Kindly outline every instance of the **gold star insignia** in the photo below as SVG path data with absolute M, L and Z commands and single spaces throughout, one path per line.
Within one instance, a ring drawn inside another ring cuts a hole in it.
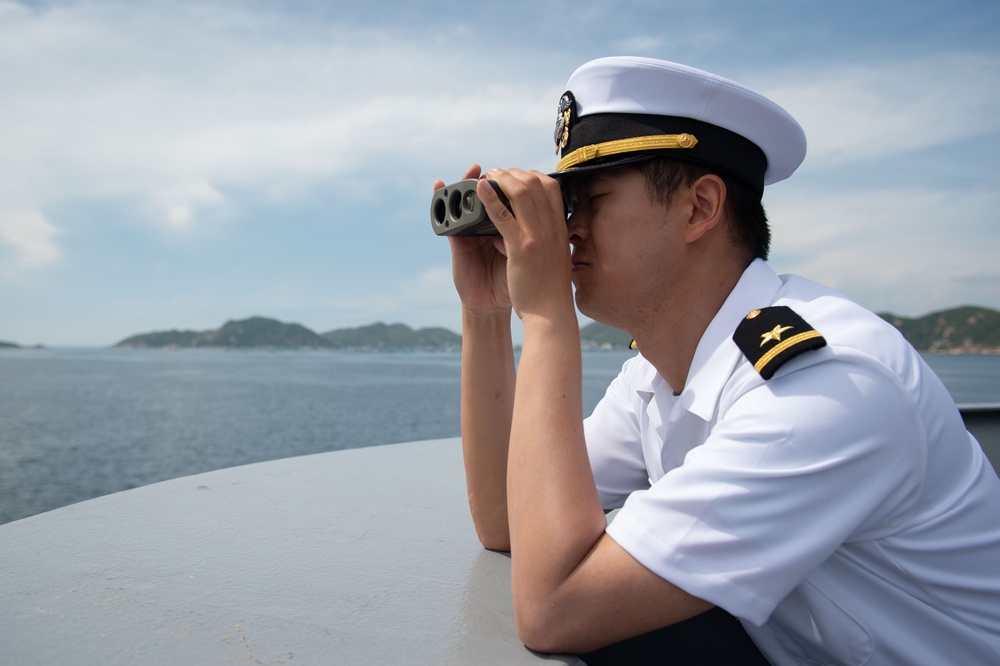
M 787 306 L 779 305 L 762 308 L 751 312 L 737 326 L 732 338 L 748 361 L 764 380 L 770 379 L 785 363 L 803 353 L 825 347 L 826 339 L 800 316 Z
M 760 344 L 761 348 L 765 344 L 771 341 L 775 341 L 776 342 L 781 340 L 781 336 L 784 332 L 794 327 L 790 326 L 785 326 L 783 327 L 779 324 L 770 331 L 762 335 L 762 341 Z

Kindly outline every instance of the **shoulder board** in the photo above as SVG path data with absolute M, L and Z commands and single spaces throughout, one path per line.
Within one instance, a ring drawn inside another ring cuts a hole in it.
M 820 348 L 826 345 L 826 340 L 797 314 L 787 306 L 774 306 L 752 311 L 742 320 L 733 335 L 733 339 L 750 362 L 765 380 L 770 379 L 784 363 L 804 352 Z

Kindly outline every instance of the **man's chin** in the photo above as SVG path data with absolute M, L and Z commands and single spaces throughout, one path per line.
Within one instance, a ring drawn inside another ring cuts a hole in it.
M 594 307 L 592 299 L 587 298 L 587 294 L 578 288 L 575 292 L 575 300 L 578 311 L 585 316 L 594 320 L 597 321 L 597 316 L 599 316 L 599 309 Z

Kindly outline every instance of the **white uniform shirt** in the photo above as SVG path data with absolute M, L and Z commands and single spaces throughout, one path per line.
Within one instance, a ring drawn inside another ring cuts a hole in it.
M 622 507 L 608 528 L 609 535 L 642 564 L 665 579 L 739 617 L 757 645 L 773 664 L 1000 664 L 1000 482 L 977 442 L 967 432 L 947 389 L 897 331 L 876 316 L 826 288 L 794 276 L 777 276 L 760 260 L 749 267 L 700 340 L 684 389 L 678 397 L 641 355 L 629 360 L 585 425 L 590 457 L 604 508 Z M 794 358 L 764 381 L 730 338 L 748 312 L 771 305 L 787 305 L 824 336 L 828 346 Z

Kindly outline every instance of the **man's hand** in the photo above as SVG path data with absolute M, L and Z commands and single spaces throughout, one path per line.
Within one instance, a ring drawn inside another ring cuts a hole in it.
M 502 239 L 495 236 L 449 236 L 449 240 L 452 253 L 453 278 L 465 311 L 488 314 L 497 311 L 505 311 L 509 313 L 511 305 L 507 287 L 507 268 L 506 259 L 502 252 L 503 246 Z M 477 165 L 472 165 L 462 179 L 479 178 L 482 169 Z M 446 185 L 443 181 L 439 180 L 434 183 L 435 192 Z
M 576 317 L 572 301 L 571 263 L 564 207 L 559 182 L 537 171 L 507 170 L 492 169 L 486 176 L 499 186 L 509 200 L 513 214 L 502 202 L 489 183 L 479 182 L 477 193 L 502 237 L 504 250 L 507 257 L 506 278 L 510 299 L 517 314 L 522 320 L 533 315 L 547 317 Z

